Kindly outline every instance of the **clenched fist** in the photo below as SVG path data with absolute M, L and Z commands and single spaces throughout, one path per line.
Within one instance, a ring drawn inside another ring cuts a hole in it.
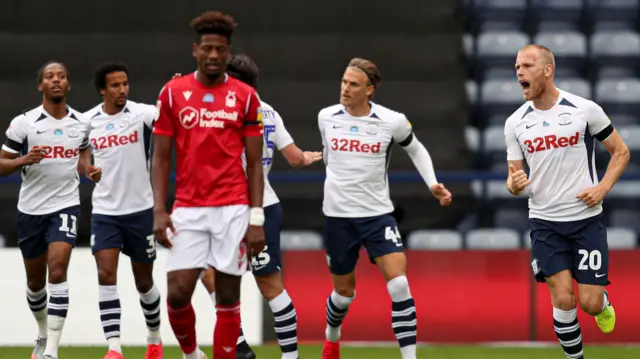
M 517 170 L 513 164 L 509 164 L 509 174 L 511 181 L 511 189 L 514 194 L 520 194 L 530 183 L 527 175 L 524 170 Z

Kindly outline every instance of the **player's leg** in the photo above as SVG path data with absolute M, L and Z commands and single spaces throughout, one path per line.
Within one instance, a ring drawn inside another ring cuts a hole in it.
M 148 346 L 145 359 L 159 359 L 163 357 L 162 342 L 160 332 L 160 293 L 153 280 L 153 265 L 156 258 L 156 249 L 155 240 L 152 232 L 153 224 L 153 211 L 150 209 L 143 211 L 119 217 L 123 236 L 123 253 L 130 258 L 136 288 L 139 294 L 140 302 L 148 330 L 147 341 Z
M 364 244 L 371 260 L 377 264 L 387 283 L 388 292 L 392 300 L 392 327 L 400 348 L 402 359 L 416 359 L 417 321 L 415 303 L 410 291 L 408 280 L 406 276 L 406 258 L 400 234 L 395 220 L 392 215 L 385 215 L 376 218 L 364 219 L 359 222 L 365 239 Z
M 609 299 L 609 295 L 605 288 L 610 283 L 608 279 L 609 259 L 609 253 L 606 228 L 601 222 L 600 216 L 593 219 L 584 220 L 584 226 L 575 239 L 575 250 L 577 254 L 574 260 L 574 276 L 578 284 L 578 301 L 582 310 L 588 314 L 595 317 L 597 324 L 604 333 L 609 333 L 614 330 L 616 321 L 616 313 Z
M 26 296 L 29 307 L 38 325 L 38 333 L 35 346 L 31 358 L 34 359 L 42 359 L 47 340 L 47 292 L 46 288 L 47 254 L 47 246 L 45 242 L 46 224 L 44 216 L 32 216 L 22 213 L 18 213 L 18 244 L 22 254 L 25 268 L 27 283 L 27 291 Z
M 49 225 L 46 240 L 48 244 L 48 257 L 47 259 L 49 283 L 48 328 L 48 336 L 47 345 L 44 354 L 44 358 L 57 358 L 59 344 L 69 307 L 69 286 L 67 280 L 67 272 L 71 254 L 73 248 L 77 237 L 77 226 L 80 213 L 80 206 L 74 206 L 60 211 L 49 218 Z
M 573 264 L 572 246 L 569 240 L 561 235 L 564 226 L 554 222 L 534 219 L 530 221 L 531 231 L 531 240 L 532 270 L 537 282 L 546 282 L 550 293 L 553 309 L 554 329 L 559 342 L 563 349 L 567 358 L 574 359 L 583 359 L 583 348 L 581 331 L 577 318 L 576 299 L 572 272 Z
M 209 294 L 215 308 L 216 303 L 215 292 L 215 272 L 213 268 L 209 267 L 205 270 L 201 272 L 200 279 L 203 285 Z
M 191 299 L 201 272 L 207 265 L 207 257 L 210 250 L 210 236 L 207 229 L 208 224 L 203 213 L 205 208 L 177 208 L 172 215 L 172 220 L 177 232 L 171 239 L 174 246 L 169 250 L 166 266 L 167 270 L 167 301 L 169 321 L 175 336 L 186 359 L 196 359 L 207 358 L 198 347 L 195 326 L 196 319 L 194 310 L 191 304 Z
M 208 264 L 215 269 L 215 289 L 217 318 L 214 331 L 213 348 L 214 358 L 218 359 L 235 358 L 237 350 L 236 345 L 241 329 L 240 308 L 240 287 L 242 275 L 248 270 L 249 265 L 245 237 L 249 222 L 249 208 L 244 204 L 211 208 L 208 218 L 213 233 Z
M 116 217 L 97 214 L 93 214 L 91 222 L 91 245 L 98 271 L 99 299 L 100 318 L 104 334 L 108 344 L 108 351 L 105 358 L 122 358 L 122 351 L 120 338 L 121 332 L 120 328 L 121 320 L 121 304 L 119 298 L 117 287 L 117 272 L 120 249 L 122 245 L 122 237 L 118 226 Z
M 323 359 L 340 359 L 340 348 L 339 343 L 341 335 L 341 326 L 347 314 L 349 306 L 355 298 L 355 271 L 361 245 L 359 234 L 352 222 L 354 220 L 345 218 L 325 217 L 324 234 L 324 244 L 334 289 L 326 301 L 326 324 L 325 334 L 326 338 L 322 356 Z
M 265 300 L 267 300 L 275 318 L 274 328 L 282 353 L 282 359 L 298 359 L 297 328 L 297 313 L 290 297 L 285 289 L 281 273 L 280 233 L 282 226 L 282 206 L 278 203 L 264 208 L 265 216 L 265 223 L 264 228 L 266 239 L 266 245 L 263 251 L 251 259 L 252 271 L 259 289 Z M 244 348 L 238 348 L 238 351 L 248 349 L 248 345 Z M 246 358 L 254 358 L 256 355 L 247 355 Z

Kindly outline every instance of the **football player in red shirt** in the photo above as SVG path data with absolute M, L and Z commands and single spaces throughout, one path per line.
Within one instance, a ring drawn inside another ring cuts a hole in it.
M 167 260 L 168 302 L 169 321 L 186 359 L 201 359 L 206 357 L 196 344 L 195 314 L 191 304 L 191 298 L 201 272 L 209 266 L 215 269 L 217 319 L 214 334 L 214 359 L 235 358 L 237 338 L 240 332 L 240 289 L 241 277 L 248 269 L 250 255 L 257 255 L 264 247 L 264 234 L 262 149 L 263 145 L 262 118 L 259 98 L 253 88 L 225 74 L 230 51 L 231 36 L 237 25 L 232 17 L 218 12 L 206 12 L 193 20 L 191 24 L 197 35 L 192 54 L 197 59 L 198 71 L 172 80 L 162 88 L 158 101 L 159 115 L 154 127 L 154 148 L 152 174 L 154 197 L 154 232 L 156 240 L 170 250 Z M 166 205 L 171 152 L 174 142 L 176 149 L 176 191 L 173 211 L 170 216 L 166 211 Z M 245 175 L 241 155 L 246 154 L 247 170 Z

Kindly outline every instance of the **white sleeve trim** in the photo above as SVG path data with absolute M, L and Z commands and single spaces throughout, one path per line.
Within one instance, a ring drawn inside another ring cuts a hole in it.
M 2 150 L 3 150 L 10 153 L 14 154 L 18 154 L 19 152 L 20 151 L 16 151 L 5 145 L 2 145 Z

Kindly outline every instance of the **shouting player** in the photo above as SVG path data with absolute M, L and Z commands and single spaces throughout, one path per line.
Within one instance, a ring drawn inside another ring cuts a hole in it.
M 0 153 L 0 174 L 8 175 L 21 168 L 22 180 L 18 205 L 18 242 L 24 261 L 27 278 L 27 301 L 39 327 L 38 338 L 31 358 L 57 359 L 58 347 L 69 306 L 69 286 L 67 282 L 67 271 L 71 253 L 77 237 L 77 226 L 80 213 L 79 174 L 86 175 L 96 183 L 102 178 L 100 169 L 81 159 L 90 156 L 89 134 L 91 125 L 84 116 L 67 105 L 67 97 L 70 87 L 67 68 L 63 63 L 51 61 L 45 64 L 38 72 L 38 89 L 42 94 L 42 105 L 14 118 L 6 133 L 7 139 Z M 47 291 L 45 286 L 48 271 L 49 302 L 47 307 Z
M 96 165 L 105 170 L 106 175 L 94 188 L 92 202 L 93 207 L 91 244 L 98 270 L 100 318 L 109 347 L 105 359 L 123 359 L 120 337 L 121 308 L 117 288 L 117 271 L 120 252 L 130 257 L 133 274 L 148 329 L 148 347 L 145 359 L 162 359 L 162 350 L 160 332 L 160 292 L 154 284 L 152 273 L 156 253 L 153 233 L 153 197 L 149 175 L 149 150 L 152 127 L 157 114 L 156 106 L 141 104 L 128 100 L 129 90 L 128 68 L 123 64 L 107 61 L 97 68 L 94 80 L 95 86 L 104 101 L 84 114 L 90 119 L 92 128 L 90 139 Z
M 614 330 L 616 317 L 605 287 L 609 284 L 608 275 L 609 260 L 606 228 L 602 222 L 602 202 L 624 170 L 630 158 L 629 150 L 600 106 L 591 101 L 558 89 L 554 85 L 555 60 L 549 49 L 539 45 L 528 45 L 518 52 L 515 66 L 526 102 L 505 123 L 505 133 L 509 171 L 506 187 L 514 195 L 519 195 L 528 188 L 532 250 L 532 270 L 538 282 L 546 282 L 551 295 L 555 332 L 568 359 L 583 359 L 582 337 L 577 317 L 574 280 L 578 282 L 579 304 L 583 311 L 595 317 L 598 325 L 605 334 Z M 594 151 L 594 138 L 601 142 L 611 154 L 611 161 L 604 177 L 599 181 L 595 168 Z M 525 162 L 531 171 L 528 177 L 525 171 Z
M 325 217 L 324 241 L 334 289 L 327 301 L 326 308 L 327 321 L 326 338 L 322 359 L 335 359 L 340 357 L 340 328 L 350 304 L 355 299 L 355 268 L 361 245 L 366 247 L 371 262 L 377 264 L 387 283 L 387 288 L 392 300 L 392 326 L 400 346 L 402 359 L 416 359 L 417 322 L 414 301 L 411 295 L 406 274 L 406 259 L 397 224 L 392 214 L 394 210 L 389 194 L 387 167 L 392 144 L 397 143 L 407 152 L 433 195 L 444 207 L 452 202 L 451 193 L 437 181 L 430 155 L 413 133 L 411 124 L 403 114 L 371 102 L 374 92 L 380 81 L 380 74 L 375 64 L 365 59 L 355 58 L 348 65 L 343 75 L 339 104 L 322 109 L 319 113 L 318 120 L 325 153 L 326 175 L 323 206 Z
M 279 114 L 268 104 L 261 102 L 263 117 L 264 143 L 262 165 L 263 163 L 265 189 L 263 202 L 265 217 L 264 227 L 266 239 L 265 249 L 259 254 L 251 259 L 252 272 L 263 297 L 267 300 L 275 318 L 274 326 L 282 354 L 282 359 L 298 359 L 297 342 L 297 317 L 292 301 L 284 287 L 281 272 L 280 232 L 282 225 L 282 210 L 279 200 L 268 179 L 268 174 L 273 162 L 274 151 L 278 149 L 293 168 L 300 168 L 321 160 L 322 152 L 309 152 L 303 151 L 296 145 L 285 127 Z M 233 55 L 227 66 L 227 73 L 233 77 L 257 89 L 259 69 L 253 60 L 245 55 Z M 236 358 L 249 359 L 256 357 L 241 332 L 238 342 Z M 203 278 L 202 282 L 215 300 L 213 271 L 209 270 Z
M 202 270 L 210 266 L 215 269 L 215 285 L 217 317 L 214 335 L 214 359 L 235 358 L 237 338 L 240 334 L 240 290 L 241 276 L 249 269 L 248 255 L 257 255 L 265 248 L 264 230 L 262 148 L 263 144 L 262 117 L 259 98 L 251 87 L 225 74 L 230 52 L 231 37 L 236 27 L 233 17 L 218 12 L 205 12 L 190 23 L 196 34 L 193 50 L 198 70 L 194 73 L 170 80 L 161 91 L 158 102 L 160 113 L 154 128 L 154 147 L 152 173 L 154 200 L 154 233 L 159 243 L 170 249 L 167 260 L 168 310 L 170 323 L 186 359 L 199 359 L 205 356 L 196 344 L 195 314 L 191 304 L 191 297 Z M 172 145 L 176 141 L 177 173 L 174 209 L 170 216 L 166 211 L 166 205 Z M 246 176 L 242 158 L 243 152 L 247 159 Z

